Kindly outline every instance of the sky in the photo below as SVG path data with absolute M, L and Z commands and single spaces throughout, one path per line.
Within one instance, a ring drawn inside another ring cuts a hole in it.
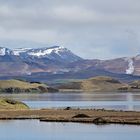
M 37 42 L 49 45 L 60 45 L 65 47 L 71 50 L 71 51 L 84 58 L 97 59 L 109 59 L 126 56 L 134 56 L 140 53 L 140 0 L 0 0 L 0 41 L 6 41 L 11 40 L 15 42 L 22 41 Z M 21 47 L 16 45 L 13 47 Z M 31 47 L 37 47 L 34 45 Z

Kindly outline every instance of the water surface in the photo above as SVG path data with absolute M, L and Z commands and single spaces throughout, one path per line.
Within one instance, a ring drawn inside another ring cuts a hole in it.
M 140 140 L 140 126 L 128 125 L 106 125 L 98 126 L 93 124 L 67 123 L 42 122 L 38 120 L 11 120 L 7 121 L 3 120 L 0 120 L 0 140 L 77 140 L 115 140 Z M 6 97 L 22 101 L 28 104 L 32 108 L 57 108 L 61 107 L 61 108 L 69 106 L 79 108 L 97 108 L 130 110 L 140 110 L 140 93 L 48 93 L 44 94 L 0 94 L 1 97 Z
M 139 140 L 140 138 L 140 127 L 131 125 L 132 126 L 124 125 L 110 125 L 98 126 L 93 124 L 65 123 L 56 123 L 40 122 L 37 120 L 13 120 L 8 121 L 0 121 L 0 139 L 3 140 L 119 140 Z
M 110 93 L 86 93 L 80 92 L 82 93 L 55 93 L 37 94 L 1 94 L 0 96 L 3 97 L 7 97 L 13 99 L 19 100 L 24 102 L 32 108 L 64 108 L 68 106 L 78 108 L 103 108 L 108 109 L 127 110 L 136 110 L 140 111 L 140 93 L 132 93 L 128 92 L 124 93 L 122 92 L 114 93 L 116 92 Z

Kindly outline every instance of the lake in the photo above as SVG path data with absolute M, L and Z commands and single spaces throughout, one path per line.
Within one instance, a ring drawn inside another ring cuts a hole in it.
M 103 108 L 108 109 L 127 110 L 135 110 L 140 111 L 140 93 L 133 93 L 129 92 L 125 93 L 121 92 L 117 93 L 113 92 L 115 93 L 55 93 L 37 94 L 0 94 L 1 97 L 6 97 L 17 100 L 22 101 L 28 105 L 32 108 L 64 108 L 70 106 L 74 108 Z
M 140 138 L 140 127 L 131 125 L 132 126 L 124 125 L 110 125 L 98 126 L 93 124 L 65 123 L 55 123 L 43 122 L 39 122 L 39 120 L 12 120 L 8 121 L 0 121 L 0 139 L 3 140 L 95 140 L 123 140 L 139 140 Z
M 60 140 L 77 140 L 75 139 L 84 140 L 92 140 L 90 139 L 101 140 L 139 140 L 140 138 L 140 126 L 128 125 L 99 125 L 79 123 L 65 123 L 45 122 L 41 122 L 38 120 L 0 120 L 0 139 L 3 140 Z M 132 93 L 127 93 L 57 93 L 35 94 L 0 94 L 1 97 L 6 97 L 17 100 L 22 101 L 28 104 L 32 108 L 64 108 L 70 106 L 76 108 L 99 108 L 125 110 L 140 110 L 140 93 Z

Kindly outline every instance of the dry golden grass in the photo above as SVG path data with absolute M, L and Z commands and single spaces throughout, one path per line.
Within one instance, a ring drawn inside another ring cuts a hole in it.
M 120 88 L 124 86 L 128 86 L 125 84 L 121 83 L 118 81 L 110 77 L 100 76 L 92 78 L 85 80 L 84 79 L 81 83 L 81 87 L 83 90 L 92 91 L 116 91 Z
M 68 110 L 62 109 L 49 109 L 31 110 L 30 109 L 26 110 L 27 109 L 22 110 L 14 109 L 16 110 L 10 109 L 0 110 L 0 119 L 7 119 L 5 120 L 12 119 L 40 119 L 40 121 L 55 122 L 70 122 L 87 123 L 104 124 L 108 124 L 112 123 L 117 124 L 131 124 L 140 125 L 140 112 L 130 111 L 118 111 L 112 110 L 96 109 L 98 110 L 92 109 L 72 109 L 72 108 Z
M 104 90 L 105 91 L 109 91 L 114 90 L 112 91 L 116 90 L 121 87 L 124 86 L 123 84 L 118 81 L 113 79 L 110 77 L 104 77 L 98 76 L 100 77 L 91 78 L 87 80 L 83 80 L 81 84 L 81 88 L 85 90 L 89 90 L 100 91 Z
M 1 98 L 0 99 L 0 109 L 17 109 L 21 110 L 24 109 L 28 109 L 29 107 L 25 104 L 21 102 L 9 99 Z
M 9 88 L 10 87 L 15 88 L 28 89 L 32 88 L 36 88 L 40 86 L 47 86 L 45 84 L 31 83 L 18 80 L 1 80 L 0 83 L 0 88 Z
M 110 77 L 104 76 L 96 76 L 98 77 L 90 78 L 88 79 L 75 82 L 70 82 L 72 83 L 65 84 L 60 87 L 61 90 L 70 89 L 86 91 L 117 91 L 122 88 L 124 87 L 128 88 L 128 85 L 124 83 L 122 83 L 117 80 Z

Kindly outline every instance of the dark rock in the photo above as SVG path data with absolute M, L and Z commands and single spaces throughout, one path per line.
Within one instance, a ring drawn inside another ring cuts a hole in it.
M 48 92 L 48 89 L 46 87 L 40 86 L 37 88 L 41 91 L 39 92 Z
M 60 90 L 50 87 L 46 88 L 48 89 L 48 92 L 58 92 Z
M 3 92 L 10 93 L 18 93 L 23 91 L 19 88 L 14 88 L 10 87 L 8 88 L 2 89 Z
M 70 110 L 71 108 L 72 107 L 67 107 L 63 110 Z
M 88 115 L 84 114 L 78 114 L 72 117 L 73 118 L 90 118 Z
M 95 119 L 94 118 L 93 123 L 98 124 L 103 124 L 108 123 L 106 122 L 108 121 L 101 117 L 99 117 Z
M 112 80 L 107 80 L 105 81 L 111 83 L 115 83 L 118 84 L 116 83 L 121 84 L 121 82 L 115 79 L 110 79 Z
M 122 87 L 117 89 L 120 91 L 128 91 L 129 88 L 127 87 Z
M 13 105 L 17 104 L 17 101 L 9 99 L 4 99 L 5 101 L 6 102 Z

